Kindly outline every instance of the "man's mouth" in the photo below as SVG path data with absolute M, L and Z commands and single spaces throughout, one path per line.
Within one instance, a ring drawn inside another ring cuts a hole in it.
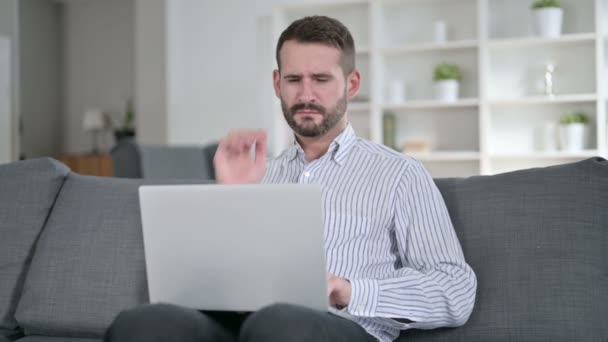
M 308 116 L 317 115 L 321 115 L 321 113 L 315 110 L 299 110 L 294 113 L 297 115 L 303 115 Z

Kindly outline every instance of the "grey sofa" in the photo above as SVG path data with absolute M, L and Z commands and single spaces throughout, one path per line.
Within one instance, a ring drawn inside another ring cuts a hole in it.
M 404 332 L 398 341 L 608 341 L 608 162 L 600 157 L 560 166 L 464 179 L 436 179 L 437 183 L 445 199 L 468 261 L 476 272 L 479 284 L 475 309 L 468 323 L 459 328 Z M 119 311 L 147 301 L 146 283 L 137 190 L 142 180 L 90 177 L 73 174 L 63 165 L 53 159 L 40 159 L 0 165 L 0 341 L 16 339 L 25 342 L 91 342 L 100 340 L 104 331 Z
M 213 164 L 213 159 L 219 143 L 212 143 L 202 146 L 175 146 L 153 145 L 142 145 L 137 143 L 134 138 L 123 138 L 110 151 L 113 163 L 113 173 L 115 177 L 124 178 L 135 178 L 160 180 L 165 179 L 196 179 L 211 180 L 215 179 Z

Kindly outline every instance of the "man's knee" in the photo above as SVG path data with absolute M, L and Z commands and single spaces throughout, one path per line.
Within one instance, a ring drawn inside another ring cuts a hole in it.
M 321 313 L 311 309 L 295 305 L 287 304 L 275 304 L 264 308 L 252 314 L 245 322 L 241 330 L 241 341 L 245 342 L 250 341 L 292 341 L 307 340 L 313 333 L 315 317 L 323 313 Z
M 197 311 L 173 305 L 165 304 L 147 304 L 123 311 L 118 315 L 106 332 L 104 341 L 109 342 L 136 341 L 172 341 L 176 340 L 185 341 L 205 341 L 207 337 L 213 337 L 216 333 L 217 327 L 213 327 L 213 322 L 208 318 Z

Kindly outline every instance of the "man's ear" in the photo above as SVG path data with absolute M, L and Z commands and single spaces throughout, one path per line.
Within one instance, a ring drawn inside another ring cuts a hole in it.
M 276 70 L 273 70 L 273 86 L 274 88 L 275 94 L 279 99 L 280 97 L 280 88 L 279 84 L 280 80 L 280 72 L 278 69 L 274 69 Z
M 347 80 L 347 88 L 348 98 L 351 99 L 355 97 L 357 95 L 360 88 L 361 82 L 361 76 L 360 71 L 356 69 L 348 75 Z

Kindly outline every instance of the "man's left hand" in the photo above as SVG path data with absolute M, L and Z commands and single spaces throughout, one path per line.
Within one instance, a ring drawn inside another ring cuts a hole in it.
M 327 277 L 328 281 L 328 294 L 330 301 L 330 305 L 335 306 L 344 307 L 349 305 L 351 298 L 352 288 L 351 283 L 347 280 L 328 273 Z

